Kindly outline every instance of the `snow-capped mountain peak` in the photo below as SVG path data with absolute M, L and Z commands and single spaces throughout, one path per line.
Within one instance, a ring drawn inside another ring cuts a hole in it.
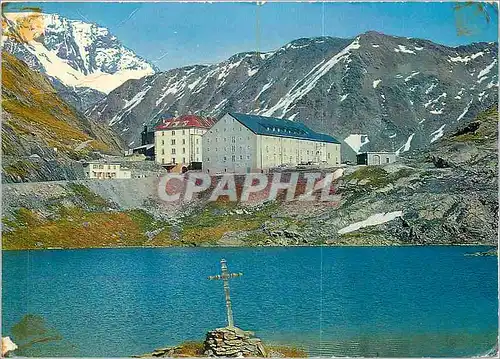
M 68 19 L 57 14 L 49 14 L 32 12 L 4 13 L 3 23 L 4 31 L 2 40 L 4 49 L 24 61 L 32 68 L 53 77 L 66 86 L 79 88 L 80 87 L 90 88 L 101 92 L 108 93 L 130 79 L 138 79 L 156 72 L 155 67 L 121 44 L 119 40 L 106 28 L 93 23 Z

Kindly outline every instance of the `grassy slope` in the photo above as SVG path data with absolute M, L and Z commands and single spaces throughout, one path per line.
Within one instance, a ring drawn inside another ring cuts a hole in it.
M 3 249 L 80 248 L 116 247 L 127 246 L 166 246 L 171 245 L 169 224 L 156 221 L 151 215 L 142 210 L 119 211 L 113 208 L 113 204 L 108 202 L 82 185 L 71 185 L 72 194 L 60 199 L 43 213 L 20 207 L 12 217 L 3 217 L 4 230 L 2 240 Z M 64 200 L 70 200 L 75 204 L 69 205 L 59 204 Z M 158 231 L 154 237 L 150 239 L 148 232 Z M 81 206 L 76 205 L 80 202 Z
M 2 133 L 2 154 L 15 156 L 23 154 L 19 147 L 18 138 L 23 138 L 49 148 L 57 147 L 58 151 L 69 155 L 73 157 L 84 156 L 87 152 L 95 150 L 106 152 L 115 152 L 119 150 L 119 142 L 115 141 L 116 136 L 111 133 L 106 129 L 92 122 L 62 100 L 45 76 L 32 70 L 23 62 L 6 52 L 2 52 L 2 105 L 4 118 Z M 88 142 L 81 151 L 75 151 L 76 147 L 84 142 Z

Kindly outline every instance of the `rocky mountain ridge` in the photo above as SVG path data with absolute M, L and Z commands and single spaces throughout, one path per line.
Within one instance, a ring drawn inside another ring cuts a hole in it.
M 264 53 L 252 52 L 237 54 L 218 64 L 190 66 L 157 73 L 137 80 L 130 80 L 111 92 L 88 111 L 89 115 L 110 126 L 132 147 L 138 144 L 139 134 L 144 123 L 153 123 L 166 114 L 181 113 L 199 113 L 217 117 L 228 111 L 246 112 L 301 121 L 318 131 L 332 134 L 347 144 L 351 154 L 361 150 L 393 150 L 402 153 L 411 149 L 427 147 L 446 133 L 451 132 L 497 101 L 498 79 L 498 43 L 476 43 L 464 46 L 452 47 L 436 44 L 428 40 L 390 36 L 375 32 L 368 32 L 351 39 L 327 37 L 297 39 L 272 52 Z

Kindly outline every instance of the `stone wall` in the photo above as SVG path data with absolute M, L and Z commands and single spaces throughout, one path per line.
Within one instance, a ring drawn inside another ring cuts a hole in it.
M 219 328 L 208 332 L 204 344 L 204 354 L 210 356 L 237 357 L 245 356 L 246 357 L 266 357 L 267 355 L 266 351 L 260 339 L 253 337 L 254 333 L 250 331 L 245 331 L 235 327 L 231 328 L 227 327 L 225 328 Z

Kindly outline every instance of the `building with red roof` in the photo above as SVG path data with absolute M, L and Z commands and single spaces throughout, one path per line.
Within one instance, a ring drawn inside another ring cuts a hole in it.
M 190 168 L 201 169 L 202 153 L 202 135 L 216 123 L 215 119 L 194 115 L 184 115 L 176 117 L 162 120 L 155 128 L 155 160 L 169 169 L 177 169 L 182 170 Z
M 197 128 L 204 129 L 208 129 L 215 124 L 216 120 L 211 118 L 198 116 L 194 115 L 184 115 L 176 117 L 165 119 L 158 124 L 155 129 L 156 131 L 176 129 Z

